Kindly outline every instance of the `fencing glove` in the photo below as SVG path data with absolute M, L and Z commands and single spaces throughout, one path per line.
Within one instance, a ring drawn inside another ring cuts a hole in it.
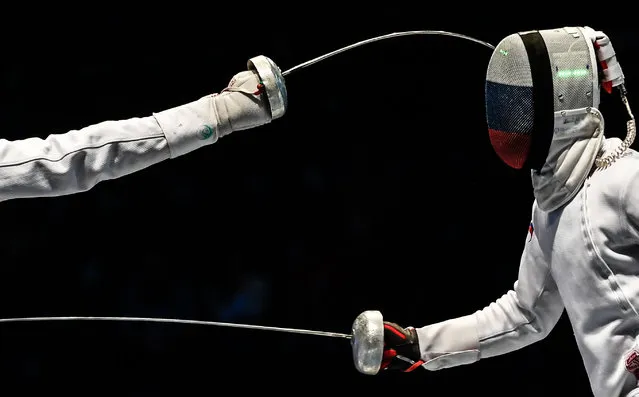
M 285 113 L 287 102 L 286 88 L 278 68 L 266 57 L 261 56 L 250 59 L 249 70 L 235 74 L 226 87 L 218 93 L 208 95 L 193 102 L 153 114 L 166 136 L 170 149 L 171 158 L 175 158 L 206 145 L 214 144 L 218 139 L 236 131 L 245 130 L 266 124 L 280 117 Z
M 416 331 L 413 327 L 404 328 L 392 322 L 384 321 L 384 352 L 380 370 L 386 370 L 406 372 L 410 372 L 421 366 L 424 362 L 421 358 L 419 343 Z
M 245 130 L 269 123 L 272 119 L 267 99 L 265 93 L 265 88 L 258 74 L 254 71 L 244 71 L 235 75 L 224 90 L 218 94 L 213 95 L 214 106 L 217 114 L 219 135 L 221 137 L 235 131 Z

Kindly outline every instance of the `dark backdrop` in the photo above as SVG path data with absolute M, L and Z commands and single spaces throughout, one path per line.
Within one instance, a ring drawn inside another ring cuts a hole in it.
M 491 151 L 483 115 L 483 83 L 490 50 L 471 42 L 446 37 L 412 36 L 369 44 L 292 74 L 286 79 L 291 104 L 285 117 L 265 126 L 225 137 L 216 144 L 118 180 L 103 182 L 87 193 L 64 197 L 1 203 L 0 316 L 93 315 L 159 316 L 348 332 L 355 316 L 366 309 L 381 309 L 386 319 L 405 325 L 420 326 L 478 310 L 506 292 L 514 283 L 533 200 L 528 174 L 508 171 Z M 3 139 L 17 139 L 59 133 L 109 119 L 143 116 L 220 91 L 251 56 L 266 54 L 283 69 L 360 40 L 399 30 L 438 29 L 468 34 L 495 44 L 512 32 L 576 24 L 592 26 L 609 34 L 624 68 L 631 99 L 639 96 L 636 29 L 594 19 L 561 18 L 475 27 L 434 15 L 418 23 L 399 18 L 368 24 L 365 18 L 338 19 L 305 25 L 303 19 L 313 11 L 302 7 L 291 16 L 300 26 L 279 25 L 258 9 L 212 16 L 193 8 L 189 19 L 147 15 L 142 21 L 121 14 L 50 22 L 33 34 L 33 25 L 20 25 L 7 38 L 0 77 L 0 129 Z M 0 325 L 0 377 L 7 386 L 46 388 L 53 393 L 75 391 L 85 395 L 108 389 L 110 395 L 186 395 L 273 393 L 288 395 L 317 392 L 352 393 L 395 392 L 403 394 L 462 396 L 471 391 L 494 396 L 551 394 L 556 385 L 573 389 L 572 395 L 588 395 L 590 388 L 566 317 L 546 340 L 518 352 L 445 371 L 363 376 L 354 369 L 347 340 L 199 326 L 126 323 L 33 323 Z M 608 136 L 622 136 L 625 119 L 617 98 L 603 97 Z

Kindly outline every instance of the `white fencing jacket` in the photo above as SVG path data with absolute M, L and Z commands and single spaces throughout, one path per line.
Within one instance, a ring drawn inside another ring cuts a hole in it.
M 639 153 L 629 150 L 609 168 L 586 173 L 587 179 L 569 195 L 556 191 L 560 195 L 564 194 L 563 206 L 553 210 L 542 210 L 538 204 L 554 202 L 553 192 L 535 190 L 536 199 L 533 205 L 531 226 L 521 258 L 518 277 L 513 289 L 486 307 L 472 314 L 417 329 L 424 367 L 430 371 L 474 362 L 478 360 L 514 351 L 541 340 L 550 333 L 565 309 L 573 327 L 574 333 L 595 397 L 623 397 L 637 387 L 637 378 L 630 372 L 639 362 L 632 353 L 637 347 L 636 340 L 639 335 L 639 182 Z M 621 141 L 615 138 L 605 140 L 603 151 L 614 149 Z M 565 174 L 579 180 L 577 168 Z M 534 177 L 533 185 L 540 186 Z

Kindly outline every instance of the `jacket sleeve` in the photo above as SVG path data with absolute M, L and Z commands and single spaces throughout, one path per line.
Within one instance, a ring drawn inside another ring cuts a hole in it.
M 557 323 L 564 309 L 562 302 L 548 266 L 542 256 L 536 237 L 534 233 L 527 237 L 526 245 L 521 258 L 518 279 L 514 284 L 514 288 L 486 307 L 470 315 L 464 316 L 416 329 L 418 335 L 422 358 L 425 362 L 424 367 L 429 370 L 436 370 L 475 362 L 480 359 L 503 354 L 517 350 L 545 338 Z
M 118 178 L 143 169 L 169 158 L 175 158 L 212 143 L 232 132 L 256 127 L 270 122 L 271 118 L 266 101 L 256 92 L 259 76 L 250 70 L 235 75 L 227 88 L 220 93 L 203 97 L 196 101 L 144 117 L 115 121 L 107 121 L 57 135 L 49 135 L 46 139 L 32 138 L 16 141 L 0 140 L 0 202 L 10 199 L 67 195 L 88 190 L 101 181 Z
M 210 109 L 211 96 L 188 104 L 146 117 L 115 121 L 106 121 L 80 129 L 56 135 L 49 135 L 46 139 L 32 138 L 15 141 L 0 140 L 0 202 L 11 199 L 67 195 L 88 190 L 101 181 L 118 178 L 137 171 L 164 160 L 178 156 L 215 141 L 218 136 L 208 133 L 208 127 L 216 127 Z

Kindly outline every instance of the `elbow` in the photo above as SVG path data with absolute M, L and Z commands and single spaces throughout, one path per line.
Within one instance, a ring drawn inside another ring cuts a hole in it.
M 523 331 L 527 336 L 528 344 L 538 342 L 544 339 L 549 335 L 552 330 L 553 329 L 545 325 L 537 319 L 534 319 L 524 327 L 529 329 L 527 332 Z
M 552 331 L 557 323 L 558 316 L 537 315 L 531 318 L 529 325 L 531 329 L 530 333 L 536 341 L 540 341 L 546 338 Z
M 558 322 L 565 308 L 555 292 L 555 294 L 544 292 L 534 305 L 522 305 L 518 299 L 516 302 L 517 310 L 525 320 L 525 327 L 529 336 L 537 341 L 545 339 L 552 331 Z
M 563 306 L 559 299 L 548 299 L 552 296 L 544 295 L 533 304 L 528 305 L 521 302 L 514 291 L 510 291 L 503 297 L 475 314 L 477 318 L 481 344 L 481 354 L 482 358 L 493 356 L 510 352 L 540 341 L 546 338 L 552 331 L 563 311 Z

